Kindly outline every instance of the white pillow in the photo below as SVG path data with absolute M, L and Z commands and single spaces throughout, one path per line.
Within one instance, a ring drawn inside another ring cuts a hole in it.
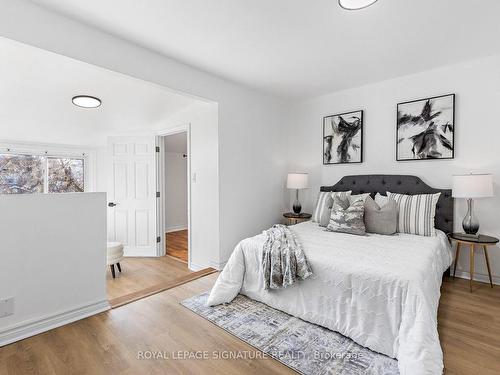
M 388 197 L 395 200 L 398 205 L 398 222 L 397 231 L 400 233 L 404 233 L 425 236 L 436 236 L 435 223 L 435 218 L 436 206 L 441 193 L 431 194 L 407 195 L 387 192 Z
M 385 206 L 388 202 L 390 198 L 388 196 L 384 196 L 379 193 L 378 192 L 375 196 L 375 201 L 379 207 L 381 207 Z
M 364 194 L 351 195 L 349 196 L 349 200 L 351 205 L 358 200 L 362 200 L 363 202 L 364 203 L 370 194 L 371 193 L 362 193 Z

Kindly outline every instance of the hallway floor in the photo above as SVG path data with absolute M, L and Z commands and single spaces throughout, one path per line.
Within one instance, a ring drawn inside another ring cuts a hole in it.
M 107 295 L 111 306 L 114 307 L 120 306 L 145 297 L 171 288 L 193 280 L 216 271 L 210 268 L 194 272 L 188 269 L 187 263 L 181 261 L 169 256 L 162 257 L 152 258 L 128 257 L 124 258 L 121 263 L 122 273 L 116 271 L 116 278 L 113 279 L 108 266 L 107 277 Z
M 188 230 L 182 230 L 178 231 L 166 233 L 166 254 L 187 263 L 188 261 Z

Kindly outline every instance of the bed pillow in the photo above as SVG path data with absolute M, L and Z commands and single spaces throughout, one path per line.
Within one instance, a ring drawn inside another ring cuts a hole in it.
M 318 195 L 313 213 L 312 220 L 314 222 L 320 223 L 321 217 L 326 208 L 327 210 L 329 205 L 333 204 L 333 201 L 331 197 L 331 193 L 329 192 L 319 192 Z
M 360 199 L 364 202 L 366 201 L 366 200 L 370 195 L 370 193 L 362 193 L 364 194 L 351 195 L 349 199 L 351 204 Z
M 385 205 L 389 202 L 390 198 L 388 196 L 384 196 L 379 193 L 378 192 L 375 196 L 375 203 L 376 203 L 381 207 Z
M 364 212 L 365 212 L 364 203 L 362 199 L 356 201 L 351 204 L 348 198 L 340 196 L 334 196 L 330 219 L 327 229 L 329 231 L 346 233 L 360 235 L 365 235 Z
M 431 194 L 407 195 L 387 192 L 388 197 L 395 200 L 398 206 L 398 221 L 397 230 L 399 233 L 403 233 L 427 236 L 436 236 L 435 223 L 435 218 L 436 206 L 441 193 Z
M 332 192 L 319 192 L 315 207 L 311 221 L 319 223 L 321 222 L 321 218 L 327 211 L 329 219 L 329 213 L 331 208 L 333 204 Z M 342 192 L 350 195 L 352 191 Z
M 331 208 L 330 208 L 323 211 L 319 222 L 319 226 L 322 227 L 327 227 L 329 223 L 331 212 Z
M 387 203 L 381 207 L 370 197 L 368 197 L 365 202 L 365 206 L 364 221 L 366 229 L 366 232 L 387 235 L 391 235 L 397 232 L 398 207 L 396 201 L 391 199 L 387 199 Z
M 329 193 L 330 195 L 329 199 L 327 199 L 327 208 L 322 211 L 319 223 L 319 226 L 323 227 L 327 227 L 329 223 L 332 209 L 334 196 L 338 196 L 342 201 L 346 201 L 349 202 L 351 191 L 346 191 L 348 192 L 333 192 Z
M 350 199 L 349 197 L 350 203 L 352 203 L 360 199 L 362 199 L 364 202 L 369 195 L 370 197 L 370 193 L 364 193 L 362 194 L 350 195 Z M 348 192 L 352 194 L 352 191 L 348 191 Z

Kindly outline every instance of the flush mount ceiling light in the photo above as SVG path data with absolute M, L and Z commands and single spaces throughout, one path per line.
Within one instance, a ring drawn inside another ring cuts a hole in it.
M 368 7 L 376 2 L 378 0 L 338 0 L 340 7 L 341 7 L 347 10 L 357 10 L 362 9 Z
M 101 105 L 101 101 L 99 98 L 91 96 L 85 95 L 77 95 L 79 96 L 74 96 L 72 99 L 73 104 L 79 107 L 86 108 L 96 108 L 100 106 Z

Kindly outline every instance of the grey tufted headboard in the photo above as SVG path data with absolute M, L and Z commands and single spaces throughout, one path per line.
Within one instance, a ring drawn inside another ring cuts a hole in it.
M 372 197 L 379 191 L 384 196 L 386 191 L 411 195 L 420 194 L 428 194 L 442 192 L 437 204 L 435 220 L 435 227 L 446 233 L 453 233 L 454 202 L 451 189 L 436 189 L 429 186 L 416 176 L 406 175 L 353 175 L 351 176 L 345 176 L 333 186 L 321 186 L 320 191 L 343 191 L 352 190 L 352 194 L 371 193 Z

